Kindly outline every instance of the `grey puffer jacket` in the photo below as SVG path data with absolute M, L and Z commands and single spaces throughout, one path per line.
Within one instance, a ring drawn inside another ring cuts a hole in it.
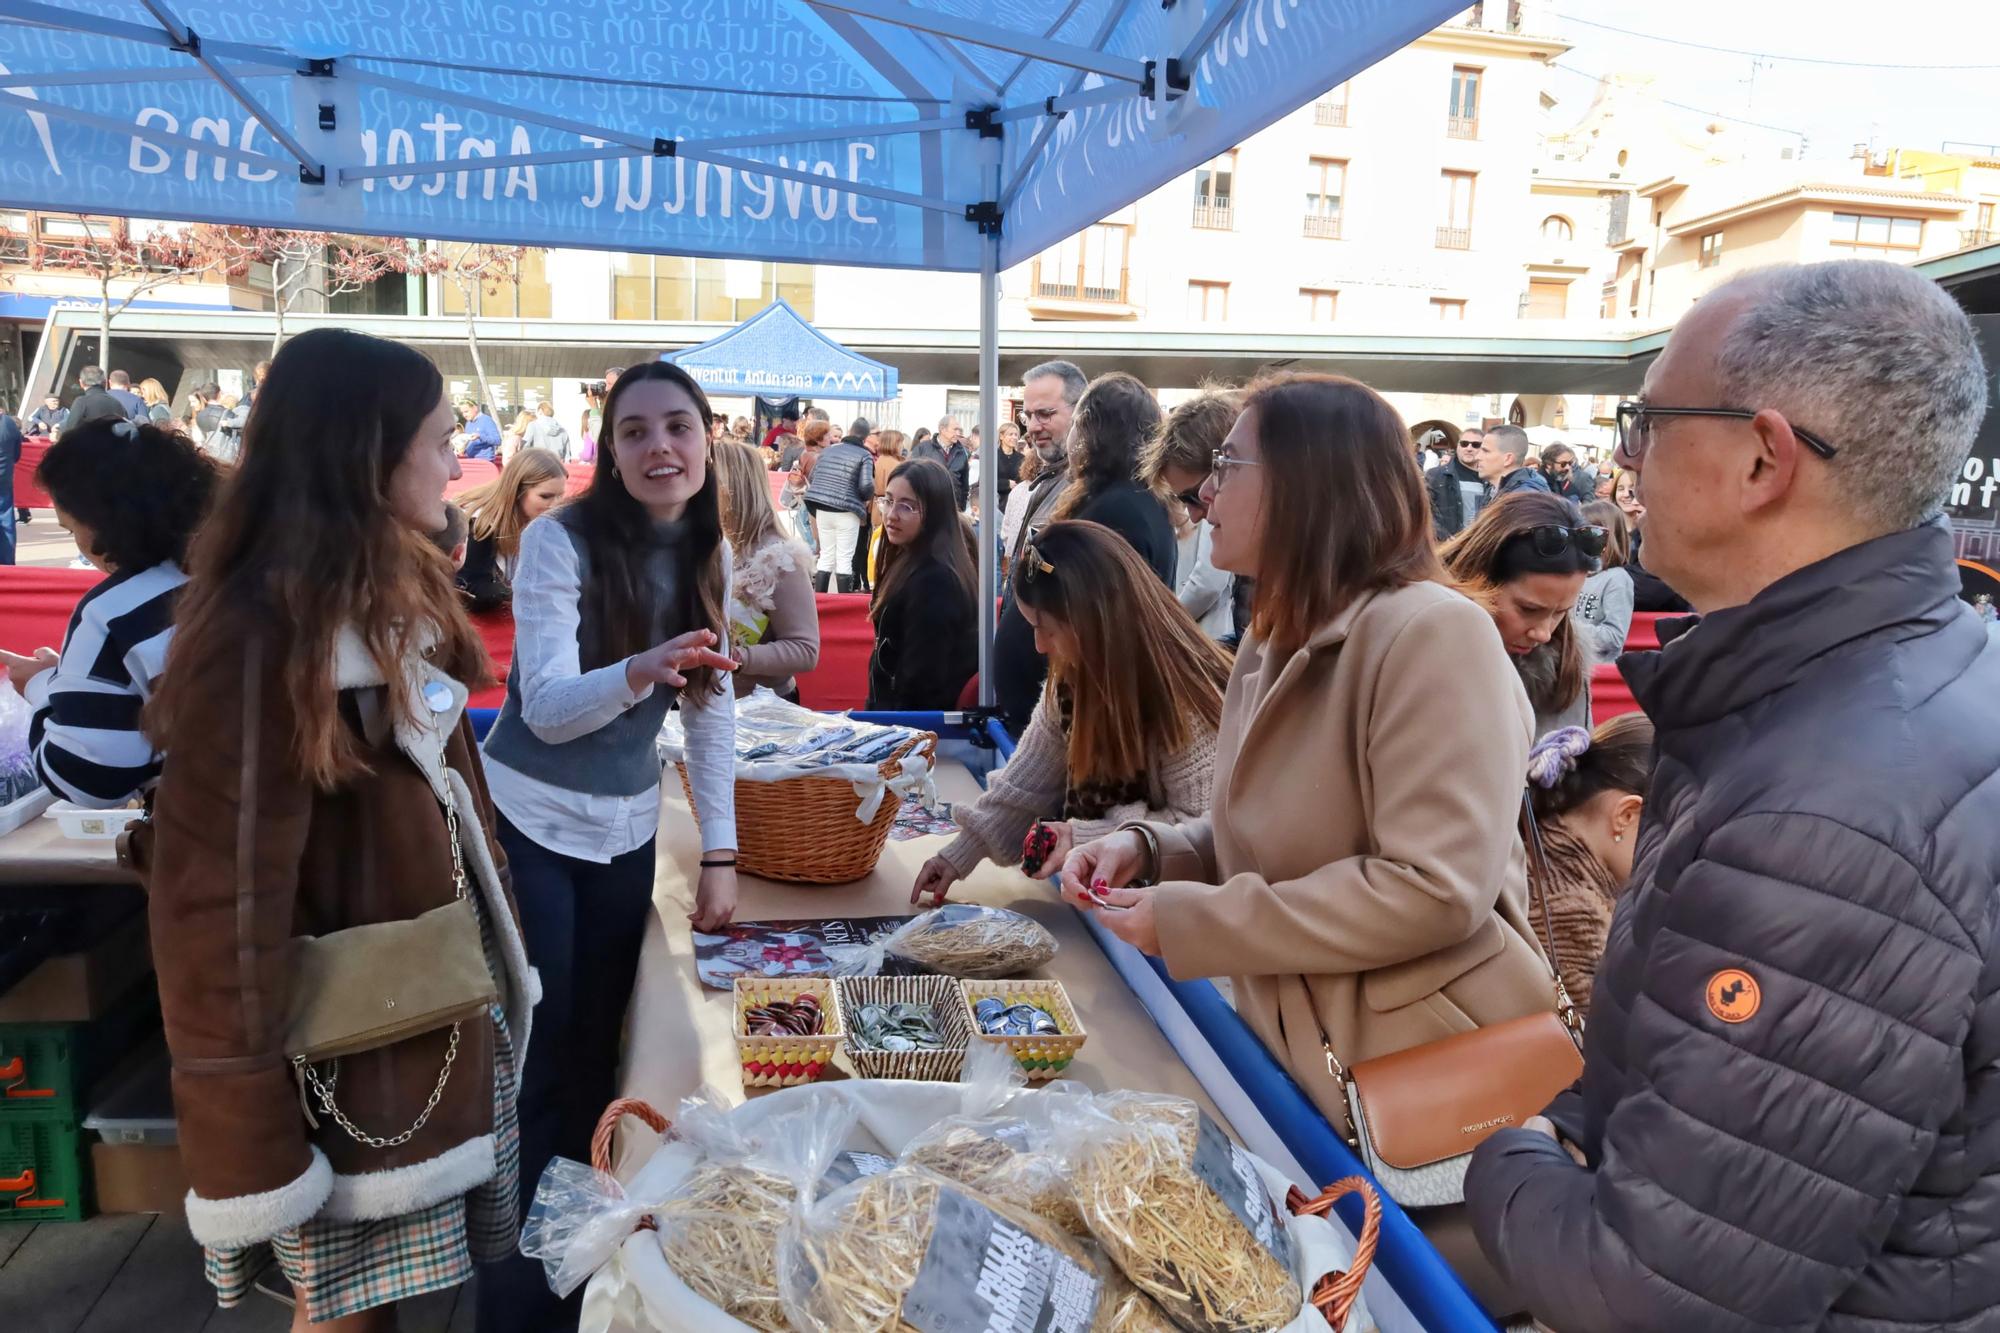
M 1709 615 L 1656 654 L 1627 654 L 1619 664 L 1658 730 L 1657 765 L 1630 886 L 1619 904 L 1596 981 L 1582 1080 L 1547 1112 L 1589 1163 L 1579 1168 L 1550 1138 L 1515 1129 L 1492 1137 L 1475 1156 L 1466 1186 L 1473 1222 L 1484 1249 L 1541 1320 L 1565 1333 L 1637 1330 L 1963 1331 L 2000 1329 L 2000 775 L 2000 648 L 1961 601 L 1948 532 L 1930 525 L 1864 543 L 1781 580 L 1744 606 Z

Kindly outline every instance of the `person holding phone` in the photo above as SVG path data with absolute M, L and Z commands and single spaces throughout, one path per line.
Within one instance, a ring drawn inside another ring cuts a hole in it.
M 687 762 L 700 817 L 700 867 L 692 923 L 704 931 L 728 923 L 735 908 L 734 697 L 726 675 L 736 664 L 722 653 L 732 568 L 709 443 L 712 410 L 703 392 L 684 369 L 653 361 L 624 371 L 609 391 L 593 479 L 575 499 L 526 525 L 512 579 L 516 642 L 505 703 L 483 749 L 532 963 L 542 975 L 542 1030 L 561 1034 L 528 1050 L 521 1096 L 523 1206 L 552 1156 L 587 1161 L 595 1121 L 616 1094 L 620 1041 L 653 895 L 661 765 L 654 744 L 668 711 L 678 702 L 687 739 Z M 554 1298 L 539 1264 L 515 1255 L 480 1279 L 481 1329 L 540 1331 L 576 1323 L 580 1304 Z

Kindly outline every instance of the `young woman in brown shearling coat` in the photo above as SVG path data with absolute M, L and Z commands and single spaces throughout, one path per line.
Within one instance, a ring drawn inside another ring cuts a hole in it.
M 297 1295 L 294 1329 L 393 1329 L 395 1302 L 466 1281 L 474 1264 L 510 1252 L 517 1234 L 515 1070 L 526 1049 L 535 991 L 493 827 L 494 815 L 464 712 L 467 688 L 485 673 L 485 656 L 460 607 L 447 563 L 422 535 L 443 525 L 444 484 L 458 472 L 441 376 L 426 358 L 394 343 L 329 328 L 294 337 L 277 357 L 248 424 L 240 466 L 197 540 L 168 673 L 152 715 L 169 755 L 157 795 L 149 881 L 151 931 L 170 1052 L 180 1148 L 191 1186 L 186 1213 L 222 1305 L 242 1299 L 269 1244 Z M 324 1096 L 285 1057 L 286 1020 L 295 1001 L 297 938 L 414 919 L 459 897 L 447 811 L 456 819 L 465 880 L 498 1001 L 477 1017 L 311 1067 Z

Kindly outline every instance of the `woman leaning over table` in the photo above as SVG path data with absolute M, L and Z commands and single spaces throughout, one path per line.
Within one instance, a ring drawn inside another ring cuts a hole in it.
M 1005 866 L 1032 859 L 1027 872 L 1041 875 L 1060 867 L 1070 848 L 1138 819 L 1198 819 L 1209 807 L 1223 697 L 1231 668 L 1230 654 L 1211 641 L 1123 538 L 1094 522 L 1054 522 L 1024 545 L 1014 580 L 1015 598 L 1050 663 L 1049 679 L 1015 753 L 975 802 L 957 804 L 952 815 L 963 831 L 921 870 L 911 897 L 943 900 L 952 885 L 986 860 Z M 1047 830 L 1040 845 L 1029 851 L 1023 842 L 1036 828 Z
M 1347 1131 L 1345 1098 L 1326 1057 L 1352 1064 L 1551 1007 L 1549 980 L 1525 912 L 1525 859 L 1517 828 L 1532 714 L 1489 615 L 1443 582 L 1421 477 L 1410 465 L 1407 433 L 1395 410 L 1365 385 L 1337 377 L 1299 376 L 1254 387 L 1205 487 L 1216 566 L 1256 581 L 1254 613 L 1224 701 L 1212 810 L 1205 820 L 1134 825 L 1073 851 L 1062 869 L 1063 893 L 1074 905 L 1096 911 L 1085 889 L 1100 878 L 1114 887 L 1103 925 L 1183 978 L 1232 976 L 1236 1008 L 1335 1126 Z M 1456 1206 L 1417 1211 L 1419 1224 L 1494 1311 L 1509 1311 Z
M 424 536 L 442 525 L 455 422 L 438 369 L 404 346 L 332 328 L 297 335 L 276 357 L 247 429 L 240 461 L 194 545 L 169 666 L 147 720 L 167 752 L 151 838 L 149 918 L 169 1050 L 181 1157 L 192 1185 L 185 1212 L 223 1306 L 246 1296 L 268 1244 L 297 1298 L 293 1329 L 393 1330 L 397 1302 L 467 1281 L 474 1265 L 510 1252 L 517 1232 L 514 1056 L 527 1046 L 534 989 L 464 705 L 487 660 L 458 603 L 447 564 Z M 283 1050 L 298 977 L 293 939 L 416 919 L 463 894 L 472 902 L 498 1002 L 483 1016 L 311 1066 L 316 1088 L 307 1094 Z
M 654 744 L 667 712 L 679 699 L 700 826 L 700 873 L 693 920 L 705 929 L 728 921 L 735 907 L 734 696 L 724 675 L 735 663 L 714 650 L 725 641 L 731 569 L 709 441 L 710 405 L 685 370 L 653 361 L 621 373 L 608 396 L 593 481 L 578 497 L 527 526 L 512 581 L 516 642 L 506 701 L 483 749 L 530 952 L 545 991 L 539 1019 L 561 1037 L 532 1049 L 524 1068 L 521 1103 L 523 1200 L 528 1201 L 550 1156 L 587 1160 L 595 1122 L 616 1094 L 620 1040 L 653 894 L 661 764 Z M 480 1277 L 480 1329 L 542 1331 L 575 1324 L 580 1300 L 556 1301 L 537 1262 L 516 1256 Z

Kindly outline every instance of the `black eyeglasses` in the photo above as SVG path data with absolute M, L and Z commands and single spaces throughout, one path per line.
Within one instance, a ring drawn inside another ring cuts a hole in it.
M 1175 499 L 1184 506 L 1191 508 L 1202 508 L 1203 504 L 1200 497 L 1201 487 L 1197 486 L 1176 494 Z
M 1523 530 L 1507 540 L 1528 542 L 1538 557 L 1553 560 L 1573 549 L 1586 558 L 1600 559 L 1609 541 L 1608 529 L 1597 526 L 1572 527 L 1558 524 L 1546 524 Z
M 1640 463 L 1651 442 L 1651 419 L 1661 417 L 1707 417 L 1746 420 L 1755 419 L 1757 411 L 1729 408 L 1659 407 L 1640 401 L 1623 401 L 1617 405 L 1615 419 L 1615 435 L 1618 453 L 1629 463 Z M 1792 424 L 1793 433 L 1822 459 L 1831 460 L 1837 456 L 1838 449 L 1816 435 Z

